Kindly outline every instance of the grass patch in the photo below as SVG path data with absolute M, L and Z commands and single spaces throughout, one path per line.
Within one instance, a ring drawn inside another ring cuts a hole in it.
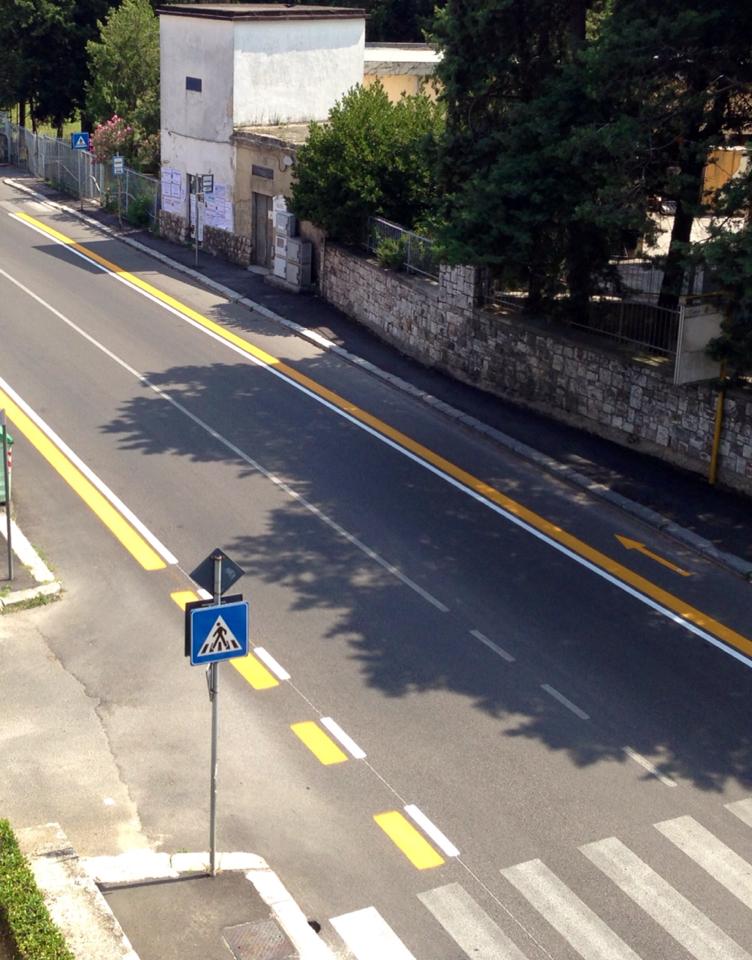
M 52 921 L 28 863 L 21 852 L 8 820 L 0 820 L 0 940 L 4 939 L 10 949 L 13 960 L 75 960 L 59 931 Z

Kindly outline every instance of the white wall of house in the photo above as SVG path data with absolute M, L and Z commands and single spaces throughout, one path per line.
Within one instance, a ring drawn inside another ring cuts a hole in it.
M 228 21 L 173 16 L 162 14 L 160 19 L 161 83 L 161 131 L 216 142 L 227 142 L 233 130 L 233 23 Z M 186 89 L 186 77 L 201 80 L 201 92 Z
M 326 119 L 331 108 L 351 87 L 362 82 L 365 32 L 365 21 L 361 18 L 329 18 L 318 20 L 245 21 L 235 23 L 234 62 L 235 84 L 233 118 L 235 126 L 286 123 Z

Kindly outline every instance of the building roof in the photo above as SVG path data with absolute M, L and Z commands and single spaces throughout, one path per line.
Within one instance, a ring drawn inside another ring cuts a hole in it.
M 307 141 L 310 123 L 290 123 L 276 125 L 242 125 L 235 127 L 233 134 L 233 140 L 250 142 L 260 146 L 283 148 L 293 150 Z
M 351 8 L 332 6 L 295 5 L 291 3 L 262 4 L 240 3 L 221 4 L 205 3 L 178 4 L 161 5 L 156 12 L 160 15 L 165 15 L 220 20 L 242 21 L 261 20 L 345 19 L 365 18 L 365 10 L 360 8 Z
M 373 76 L 411 75 L 430 76 L 441 59 L 441 54 L 427 44 L 413 43 L 377 43 L 369 42 L 365 44 L 364 59 L 364 73 Z

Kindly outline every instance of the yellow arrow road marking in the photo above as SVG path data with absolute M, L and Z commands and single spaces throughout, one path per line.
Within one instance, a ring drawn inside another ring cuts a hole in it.
M 691 571 L 687 571 L 647 548 L 645 544 L 635 540 L 616 534 L 616 539 L 628 550 L 636 550 L 646 556 L 676 573 L 682 576 L 692 576 Z
M 428 869 L 440 866 L 444 863 L 444 859 L 412 824 L 398 811 L 388 811 L 374 816 L 374 820 L 378 825 L 395 844 L 417 869 Z
M 649 605 L 681 620 L 691 629 L 717 645 L 717 639 L 752 659 L 752 641 L 748 638 L 653 583 L 617 561 L 559 527 L 443 457 L 237 335 L 74 240 L 25 213 L 12 213 L 11 216 L 77 252 L 123 281 L 221 339 L 282 378 L 315 396 L 351 420 L 359 423 L 370 432 L 456 486 L 492 506 L 515 522 L 638 598 L 645 598 Z

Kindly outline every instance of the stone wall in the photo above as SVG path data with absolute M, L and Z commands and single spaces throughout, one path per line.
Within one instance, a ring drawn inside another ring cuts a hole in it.
M 566 422 L 618 441 L 637 445 L 639 449 L 706 475 L 710 461 L 717 391 L 708 383 L 673 386 L 670 370 L 637 361 L 629 354 L 603 347 L 592 337 L 557 324 L 489 313 L 478 308 L 480 278 L 474 268 L 442 266 L 438 283 L 387 270 L 373 260 L 328 242 L 320 280 L 321 295 L 412 357 L 504 398 L 524 404 Z M 726 404 L 724 426 L 721 440 L 718 479 L 725 484 L 752 493 L 752 395 L 730 391 Z
M 203 240 L 200 249 L 242 266 L 247 266 L 251 263 L 252 242 L 250 236 L 243 236 L 224 230 L 206 226 L 203 230 Z
M 158 217 L 158 231 L 160 235 L 171 242 L 186 243 L 188 236 L 186 219 L 177 214 L 171 213 L 160 209 Z
M 203 230 L 203 240 L 201 244 L 201 250 L 246 267 L 251 261 L 252 244 L 250 237 L 241 236 L 227 231 L 205 226 Z M 173 242 L 186 244 L 189 240 L 188 225 L 186 219 L 178 215 L 161 210 L 158 223 L 160 235 Z

